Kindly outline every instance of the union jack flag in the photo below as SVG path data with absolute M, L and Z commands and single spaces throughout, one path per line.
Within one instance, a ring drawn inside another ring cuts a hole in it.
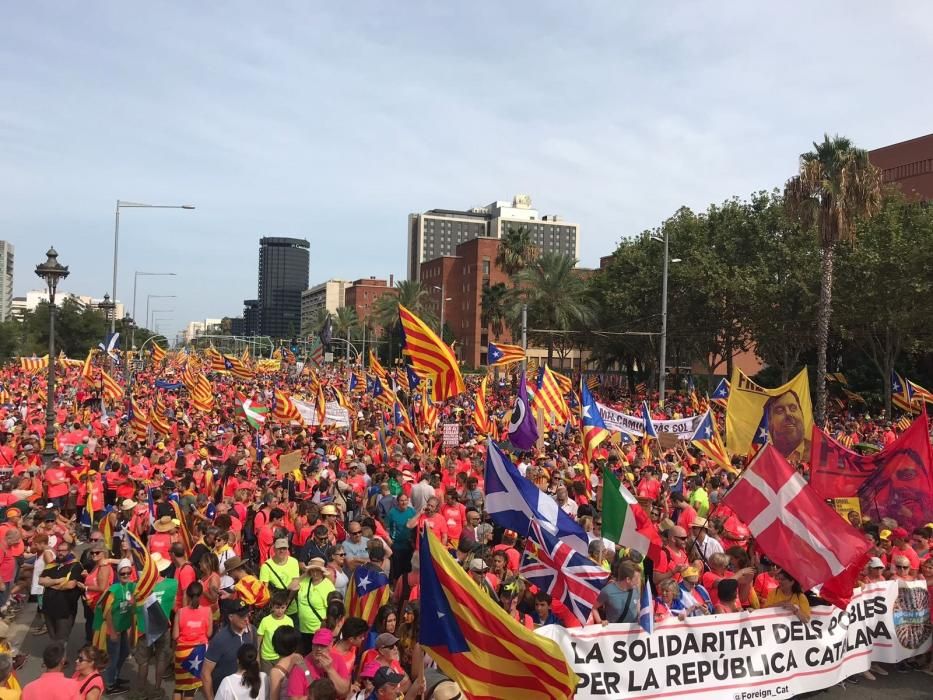
M 556 537 L 542 530 L 536 521 L 532 521 L 527 539 L 520 574 L 540 589 L 548 592 L 555 599 L 560 599 L 582 624 L 586 623 L 602 589 L 608 581 L 608 572 Z

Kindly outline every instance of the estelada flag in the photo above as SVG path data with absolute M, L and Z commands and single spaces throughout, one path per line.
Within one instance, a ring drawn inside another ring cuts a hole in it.
M 524 700 L 566 699 L 572 697 L 579 680 L 557 643 L 534 633 L 515 620 L 473 581 L 429 529 L 425 527 L 419 550 L 420 562 L 421 609 L 424 622 L 420 628 L 419 641 L 431 654 L 441 671 L 458 683 L 466 698 L 520 698 Z
M 864 535 L 835 512 L 776 449 L 773 444 L 768 443 L 760 450 L 721 503 L 733 509 L 738 518 L 745 522 L 756 539 L 757 548 L 798 581 L 805 591 L 837 576 L 867 552 L 869 544 Z
M 726 447 L 730 453 L 744 455 L 750 452 L 759 426 L 764 422 L 768 427 L 770 441 L 785 458 L 794 457 L 796 461 L 806 461 L 810 451 L 810 436 L 813 424 L 812 407 L 806 367 L 785 385 L 774 388 L 764 388 L 755 383 L 735 367 L 730 387 L 726 415 Z
M 456 356 L 450 346 L 443 342 L 423 321 L 400 303 L 398 308 L 400 321 L 404 337 L 404 352 L 410 359 L 412 367 L 420 376 L 432 379 L 432 401 L 442 401 L 464 392 L 465 386 Z
M 371 627 L 375 622 L 379 609 L 390 601 L 392 592 L 389 583 L 389 578 L 382 570 L 367 564 L 363 564 L 355 569 L 348 584 L 346 600 L 347 616 L 362 618 Z
M 811 451 L 811 485 L 822 498 L 832 498 L 858 496 L 862 513 L 877 521 L 884 517 L 891 517 L 910 531 L 930 521 L 930 514 L 933 510 L 933 452 L 929 440 L 929 422 L 925 409 L 898 438 L 881 451 L 870 455 L 862 455 L 847 449 L 818 428 L 814 427 Z

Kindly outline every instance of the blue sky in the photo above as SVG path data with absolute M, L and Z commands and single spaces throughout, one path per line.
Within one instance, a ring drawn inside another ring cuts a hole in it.
M 311 284 L 333 277 L 404 276 L 407 213 L 435 207 L 469 207 L 527 192 L 542 213 L 556 213 L 581 225 L 581 262 L 591 267 L 621 239 L 660 223 L 683 204 L 696 208 L 780 184 L 795 171 L 797 156 L 826 131 L 847 135 L 863 147 L 874 148 L 929 133 L 933 99 L 928 87 L 933 54 L 933 7 L 926 3 L 665 3 L 663 8 L 623 2 L 447 2 L 261 3 L 115 2 L 5 2 L 0 37 L 0 237 L 16 244 L 16 293 L 39 286 L 32 269 L 52 243 L 72 272 L 63 289 L 97 296 L 110 289 L 114 200 L 196 204 L 197 211 L 123 211 L 118 296 L 130 305 L 134 270 L 175 271 L 178 278 L 140 278 L 139 317 L 147 294 L 175 294 L 174 313 L 159 328 L 171 334 L 190 320 L 240 314 L 243 300 L 256 295 L 258 238 L 263 235 L 299 236 L 311 240 Z

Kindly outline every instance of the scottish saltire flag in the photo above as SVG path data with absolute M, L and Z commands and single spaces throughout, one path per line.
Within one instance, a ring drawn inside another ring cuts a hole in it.
M 104 342 L 98 344 L 99 349 L 111 356 L 118 346 L 120 333 L 116 332 L 112 334 L 108 334 Z
M 642 412 L 645 425 L 645 436 L 657 439 L 657 433 L 652 421 L 648 406 L 647 401 L 642 402 Z
M 672 494 L 676 493 L 682 495 L 684 494 L 684 469 L 682 466 L 677 475 L 676 481 L 671 485 L 670 492 Z
M 379 608 L 389 602 L 391 597 L 391 591 L 388 577 L 381 569 L 377 569 L 364 564 L 356 568 L 350 579 L 347 590 L 346 603 L 347 616 L 363 618 L 369 626 L 373 627 Z
M 528 397 L 525 373 L 523 371 L 519 379 L 518 392 L 508 428 L 509 440 L 516 448 L 523 450 L 531 449 L 536 444 L 538 437 L 538 428 L 532 413 Z
M 532 520 L 539 522 L 542 529 L 566 543 L 579 553 L 588 556 L 588 536 L 580 525 L 561 510 L 553 497 L 543 492 L 521 475 L 517 468 L 492 440 L 488 440 L 485 474 L 486 510 L 495 522 L 502 527 L 520 533 L 529 532 Z
M 601 591 L 608 581 L 609 573 L 600 566 L 545 531 L 533 520 L 525 544 L 523 560 L 519 573 L 527 580 L 561 601 L 585 625 Z
M 643 582 L 640 598 L 639 614 L 638 621 L 640 626 L 649 634 L 653 633 L 654 629 L 654 603 L 650 585 Z

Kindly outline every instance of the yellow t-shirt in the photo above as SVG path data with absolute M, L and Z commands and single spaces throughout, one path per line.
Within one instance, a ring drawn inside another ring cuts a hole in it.
M 801 593 L 784 594 L 778 587 L 772 591 L 768 595 L 765 606 L 767 608 L 780 606 L 788 602 L 797 605 L 803 615 L 808 618 L 810 615 L 810 608 L 809 603 L 805 595 Z
M 275 651 L 272 644 L 272 639 L 275 632 L 278 628 L 285 626 L 293 627 L 295 622 L 287 615 L 283 615 L 282 619 L 276 619 L 271 613 L 262 619 L 257 629 L 257 634 L 262 637 L 262 642 L 260 648 L 260 652 L 261 660 L 266 661 L 275 662 L 279 659 L 279 655 Z

